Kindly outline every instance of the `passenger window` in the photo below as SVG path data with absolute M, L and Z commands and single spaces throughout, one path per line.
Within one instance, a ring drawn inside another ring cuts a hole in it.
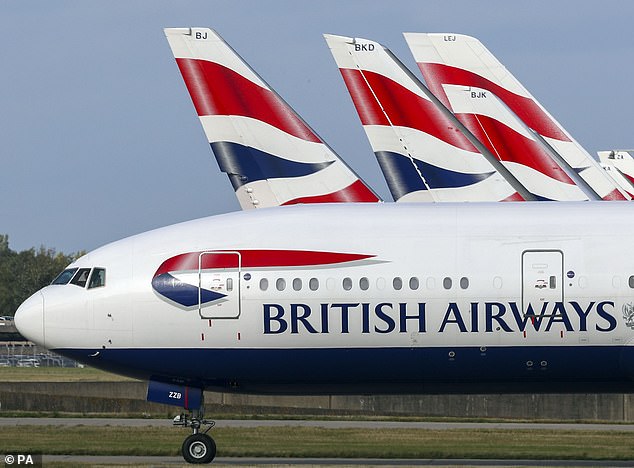
M 449 277 L 445 277 L 443 280 L 443 287 L 448 290 L 452 288 L 452 279 Z
M 105 286 L 105 279 L 106 273 L 105 269 L 101 268 L 94 268 L 89 281 L 88 288 L 89 289 Z
M 419 287 L 419 279 L 416 277 L 411 277 L 409 280 L 409 288 L 412 290 L 417 290 Z
M 260 290 L 265 291 L 268 289 L 269 285 L 268 279 L 266 278 L 262 278 L 259 284 Z
M 352 282 L 351 278 L 347 277 L 343 279 L 343 289 L 347 291 L 351 290 L 352 288 Z
M 78 269 L 79 268 L 70 268 L 72 269 L 67 269 L 65 270 L 56 277 L 51 284 L 56 285 L 64 285 L 68 283 L 74 275 Z
M 89 277 L 90 272 L 90 268 L 81 268 L 83 269 L 79 269 L 73 278 L 70 283 L 81 287 L 85 287 Z
M 634 289 L 634 275 L 632 276 L 630 276 L 628 282 L 629 287 Z
M 359 281 L 359 285 L 360 289 L 365 291 L 366 290 L 369 288 L 369 282 L 368 278 L 364 277 L 361 277 Z
M 393 280 L 393 288 L 396 290 L 401 290 L 403 285 L 402 280 L 400 277 L 395 277 Z
M 299 278 L 294 278 L 293 281 L 292 286 L 295 291 L 300 291 L 302 288 L 302 280 Z
M 621 278 L 618 276 L 614 276 L 612 280 L 612 284 L 614 288 L 618 288 L 617 289 L 621 287 Z
M 309 281 L 309 286 L 310 290 L 314 291 L 318 290 L 319 286 L 319 280 L 316 278 L 311 278 Z
M 284 278 L 278 278 L 276 281 L 276 289 L 279 291 L 283 291 L 286 287 L 286 282 Z
M 466 277 L 462 277 L 460 280 L 460 285 L 461 289 L 467 289 L 469 286 L 469 279 Z

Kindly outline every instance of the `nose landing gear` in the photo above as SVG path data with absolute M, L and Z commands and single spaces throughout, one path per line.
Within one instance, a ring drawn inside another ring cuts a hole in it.
M 192 429 L 192 435 L 186 438 L 182 446 L 182 454 L 187 463 L 198 464 L 210 463 L 216 456 L 216 446 L 214 441 L 207 433 L 215 424 L 216 422 L 204 419 L 204 386 L 193 386 L 155 379 L 150 379 L 148 383 L 147 400 L 153 402 L 177 406 L 185 409 L 188 413 L 182 413 L 173 420 L 174 425 Z M 208 427 L 201 432 L 202 425 Z
M 206 464 L 211 462 L 216 456 L 216 445 L 213 439 L 206 433 L 215 425 L 214 421 L 204 419 L 204 415 L 202 410 L 203 406 L 201 406 L 201 410 L 194 410 L 191 415 L 182 414 L 173 419 L 174 426 L 191 427 L 193 433 L 184 440 L 182 447 L 182 455 L 186 462 L 193 464 Z M 202 432 L 199 431 L 202 426 L 209 426 Z

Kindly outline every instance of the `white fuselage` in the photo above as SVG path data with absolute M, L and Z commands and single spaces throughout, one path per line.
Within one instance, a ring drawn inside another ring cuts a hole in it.
M 550 382 L 571 390 L 627 387 L 634 374 L 634 355 L 631 344 L 634 333 L 634 263 L 624 247 L 634 242 L 634 206 L 627 203 L 539 203 L 513 204 L 347 204 L 286 207 L 221 215 L 167 227 L 109 244 L 82 257 L 68 268 L 105 268 L 105 286 L 89 289 L 72 284 L 48 286 L 24 303 L 15 317 L 21 333 L 44 346 L 98 367 L 147 378 L 173 379 L 210 387 L 252 391 L 282 391 L 312 393 L 327 391 L 431 391 L 438 388 L 469 392 L 481 385 L 487 388 L 549 388 Z

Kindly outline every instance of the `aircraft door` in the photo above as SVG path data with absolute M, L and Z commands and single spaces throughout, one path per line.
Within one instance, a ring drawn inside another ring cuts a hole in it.
M 198 309 L 200 317 L 204 319 L 238 319 L 241 311 L 241 295 L 240 286 L 241 264 L 241 256 L 239 252 L 203 252 L 199 254 L 198 283 Z
M 541 250 L 539 251 L 524 251 L 522 255 L 522 303 L 524 314 L 528 313 L 528 307 L 531 303 L 534 314 L 538 314 L 541 312 L 543 303 L 563 302 L 564 291 L 563 290 L 563 252 L 556 250 Z

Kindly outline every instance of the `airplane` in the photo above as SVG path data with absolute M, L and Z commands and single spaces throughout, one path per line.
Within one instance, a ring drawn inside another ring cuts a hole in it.
M 209 463 L 215 458 L 216 444 L 207 433 L 213 423 L 204 416 L 204 391 L 310 394 L 453 393 L 564 391 L 568 392 L 631 391 L 634 387 L 634 269 L 621 247 L 632 242 L 634 206 L 627 204 L 526 202 L 516 204 L 496 203 L 344 203 L 300 204 L 222 214 L 154 230 L 105 245 L 75 260 L 49 285 L 28 298 L 15 313 L 15 325 L 24 337 L 60 354 L 95 367 L 148 381 L 148 400 L 180 406 L 185 412 L 173 422 L 193 431 L 183 442 L 182 455 L 188 463 Z
M 346 202 L 379 202 L 379 198 L 359 177 L 316 133 L 215 31 L 207 28 L 166 28 L 164 31 L 205 133 L 221 170 L 228 175 L 242 209 L 249 209 L 303 203 Z
M 98 368 L 149 381 L 147 400 L 178 405 L 193 412 L 174 421 L 194 431 L 183 443 L 182 452 L 186 462 L 210 462 L 216 452 L 213 439 L 199 430 L 204 423 L 203 390 L 230 392 L 313 394 L 560 392 L 609 392 L 634 390 L 634 268 L 621 246 L 633 243 L 634 206 L 629 204 L 528 202 L 524 203 L 355 203 L 299 205 L 223 214 L 147 232 L 102 247 L 73 262 L 55 281 L 26 300 L 15 313 L 15 323 L 22 336 L 59 354 Z
M 634 197 L 634 150 L 613 150 L 609 151 L 598 151 L 599 162 L 605 171 L 612 177 L 619 186 L 631 196 Z
M 507 201 L 532 199 L 531 195 L 503 165 L 500 169 L 515 183 L 511 184 L 493 166 L 499 161 L 484 149 L 487 156 L 480 152 L 462 132 L 461 125 L 409 71 L 381 44 L 365 39 L 325 34 L 325 38 L 341 73 L 393 197 L 396 202 Z
M 503 146 L 519 152 L 518 144 L 522 143 L 533 155 L 530 161 L 522 156 L 521 163 L 566 184 L 571 184 L 572 180 L 592 199 L 615 200 L 630 200 L 629 196 L 620 189 L 590 155 L 546 110 L 531 94 L 497 59 L 480 41 L 473 37 L 457 34 L 404 33 L 405 39 L 431 91 L 452 110 L 479 138 L 488 139 L 497 148 Z M 523 125 L 517 125 L 516 120 L 520 120 Z

